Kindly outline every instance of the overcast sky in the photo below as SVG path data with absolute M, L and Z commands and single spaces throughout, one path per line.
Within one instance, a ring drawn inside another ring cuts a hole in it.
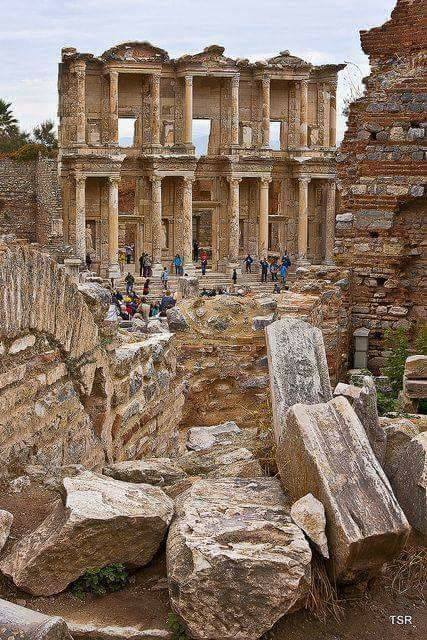
M 13 0 L 0 0 L 0 42 L 2 62 L 0 69 L 0 96 L 13 104 L 15 112 L 23 127 L 28 129 L 44 119 L 56 117 L 56 78 L 61 46 L 74 46 L 80 51 L 98 54 L 118 43 L 128 40 L 146 40 L 167 50 L 172 57 L 200 51 L 209 44 L 222 44 L 230 57 L 248 57 L 255 60 L 270 57 L 285 49 L 315 64 L 348 61 L 359 64 L 365 75 L 368 71 L 367 59 L 360 50 L 358 30 L 380 25 L 388 18 L 396 0 Z M 341 118 L 338 129 L 342 131 L 345 122 Z

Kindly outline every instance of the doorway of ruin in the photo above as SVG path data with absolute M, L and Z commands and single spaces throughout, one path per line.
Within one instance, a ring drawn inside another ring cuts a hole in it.
M 205 250 L 210 261 L 212 257 L 212 241 L 213 243 L 212 234 L 212 209 L 201 209 L 193 212 L 193 240 L 198 240 L 201 249 Z
M 135 147 L 135 140 L 136 118 L 131 116 L 127 117 L 118 117 L 118 134 L 119 146 L 124 148 L 131 147 Z

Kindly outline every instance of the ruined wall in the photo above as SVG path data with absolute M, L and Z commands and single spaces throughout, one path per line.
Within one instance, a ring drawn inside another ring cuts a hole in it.
M 42 158 L 25 162 L 19 162 L 9 158 L 0 159 L 0 234 L 13 234 L 30 242 L 36 242 L 42 245 L 57 246 L 62 242 L 62 209 L 61 196 L 58 178 L 58 164 L 56 159 Z
M 177 446 L 177 429 L 183 402 L 182 388 L 175 380 L 176 359 L 173 338 L 170 334 L 155 336 L 143 341 L 118 333 L 116 327 L 103 323 L 110 296 L 107 290 L 94 283 L 79 285 L 79 291 L 59 266 L 45 254 L 21 241 L 0 240 L 0 281 L 2 285 L 2 301 L 0 311 L 0 457 L 6 468 L 21 468 L 24 464 L 61 465 L 80 463 L 92 469 L 107 460 L 151 454 L 170 454 Z
M 336 260 L 338 264 L 353 268 L 354 276 L 353 287 L 352 318 L 354 327 L 370 327 L 369 365 L 375 371 L 384 363 L 382 341 L 385 328 L 403 326 L 409 328 L 426 312 L 421 300 L 425 294 L 425 233 L 427 218 L 425 151 L 427 128 L 426 34 L 427 20 L 424 0 L 398 0 L 390 21 L 381 27 L 361 33 L 362 48 L 370 57 L 372 73 L 365 81 L 366 95 L 352 104 L 349 111 L 348 126 L 338 157 L 338 174 L 342 190 L 341 210 L 336 220 Z
M 31 242 L 36 242 L 37 198 L 37 161 L 17 162 L 8 158 L 0 159 L 0 233 L 14 234 Z

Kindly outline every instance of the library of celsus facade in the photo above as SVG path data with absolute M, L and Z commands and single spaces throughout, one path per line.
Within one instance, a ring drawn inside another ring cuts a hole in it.
M 336 80 L 342 65 L 314 66 L 284 51 L 272 59 L 252 63 L 245 59 L 226 58 L 223 47 L 209 46 L 201 53 L 172 60 L 164 50 L 142 42 L 129 42 L 114 47 L 98 57 L 65 47 L 59 70 L 60 166 L 63 200 L 64 236 L 82 262 L 91 250 L 94 264 L 103 276 L 117 274 L 119 246 L 134 245 L 137 258 L 144 251 L 152 256 L 155 273 L 178 253 L 184 258 L 185 270 L 191 272 L 193 239 L 207 250 L 212 268 L 223 272 L 235 267 L 248 252 L 255 258 L 280 254 L 286 249 L 299 264 L 333 261 L 335 206 Z M 206 154 L 195 154 L 193 121 L 206 120 L 210 127 Z M 132 119 L 134 137 L 124 145 L 119 133 L 122 120 Z

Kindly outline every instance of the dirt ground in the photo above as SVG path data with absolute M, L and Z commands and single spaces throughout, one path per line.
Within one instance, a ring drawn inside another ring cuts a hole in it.
M 342 617 L 339 622 L 330 614 L 322 623 L 306 610 L 284 617 L 266 636 L 264 640 L 401 640 L 406 638 L 420 640 L 427 637 L 426 584 L 422 590 L 421 581 L 427 574 L 427 554 L 418 541 L 411 541 L 418 554 L 418 564 L 413 563 L 414 569 L 410 576 L 407 570 L 409 562 L 397 561 L 385 568 L 382 575 L 363 593 L 342 594 L 340 602 Z M 28 607 L 52 615 L 59 615 L 72 622 L 82 624 L 93 623 L 100 626 L 134 626 L 140 629 L 167 629 L 167 616 L 170 611 L 163 549 L 150 564 L 134 574 L 129 584 L 121 591 L 100 597 L 88 595 L 82 601 L 69 591 L 50 597 L 36 598 L 19 591 L 7 578 L 0 578 L 0 596 Z M 14 515 L 14 522 L 8 547 L 21 536 L 37 527 L 50 510 L 58 495 L 33 483 L 20 493 L 12 493 L 0 486 L 0 507 L 10 510 Z M 411 616 L 406 619 L 407 624 L 393 624 L 392 616 Z M 419 559 L 424 552 L 424 564 L 422 569 Z

